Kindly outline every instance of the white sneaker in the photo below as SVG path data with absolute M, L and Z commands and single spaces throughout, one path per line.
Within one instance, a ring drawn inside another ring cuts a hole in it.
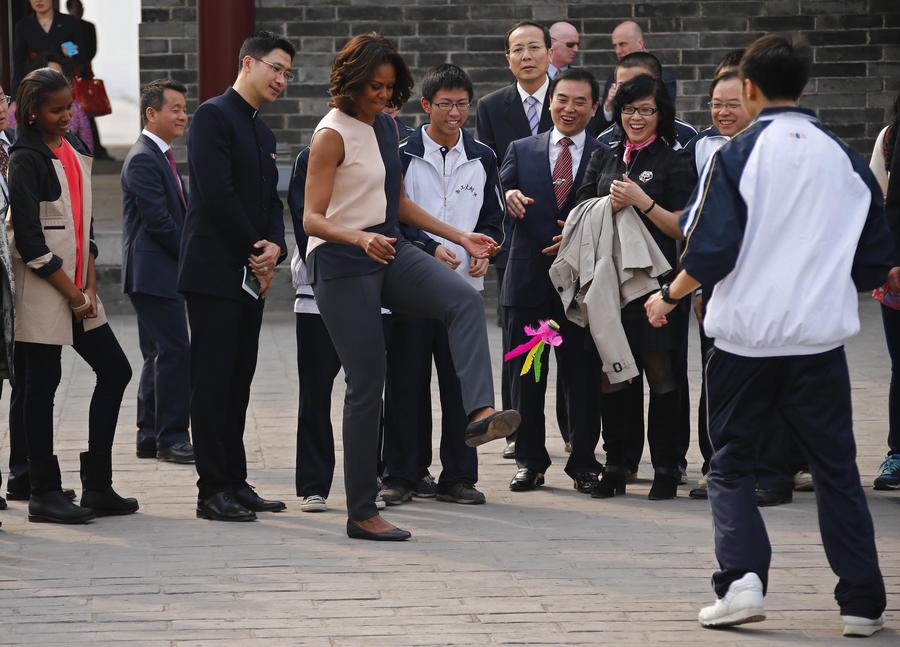
M 324 497 L 317 495 L 312 495 L 310 496 L 304 497 L 301 503 L 301 511 L 308 512 L 320 512 L 328 510 L 326 500 Z
M 809 492 L 814 491 L 814 483 L 812 475 L 809 471 L 801 470 L 796 473 L 793 478 L 794 490 L 800 492 Z
M 375 498 L 375 502 L 377 510 L 382 510 L 386 508 L 386 503 L 380 494 L 378 494 Z
M 765 620 L 766 616 L 763 606 L 764 600 L 762 582 L 756 573 L 747 573 L 740 579 L 732 582 L 725 596 L 717 600 L 714 605 L 703 608 L 700 612 L 698 618 L 700 624 L 705 627 L 723 627 L 761 621 Z
M 873 619 L 856 616 L 842 615 L 841 617 L 844 623 L 843 636 L 869 637 L 884 627 L 884 613 L 879 618 Z

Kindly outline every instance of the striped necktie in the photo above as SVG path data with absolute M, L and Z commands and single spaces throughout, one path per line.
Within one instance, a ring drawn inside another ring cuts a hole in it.
M 538 134 L 539 118 L 537 107 L 538 100 L 533 96 L 530 95 L 525 99 L 529 106 L 527 112 L 527 118 L 532 135 Z
M 567 199 L 573 184 L 572 171 L 572 157 L 569 147 L 572 143 L 571 139 L 566 136 L 559 140 L 560 151 L 553 169 L 552 177 L 552 181 L 558 210 L 561 210 Z

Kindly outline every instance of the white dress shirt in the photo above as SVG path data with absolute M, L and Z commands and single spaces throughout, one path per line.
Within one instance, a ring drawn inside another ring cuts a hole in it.
M 542 113 L 543 105 L 545 101 L 549 86 L 550 80 L 549 76 L 546 76 L 543 84 L 531 95 L 517 82 L 516 86 L 521 99 L 524 111 L 527 117 L 529 106 L 527 100 L 529 96 L 533 96 L 537 101 L 536 108 L 539 119 Z
M 171 148 L 169 144 L 153 133 L 146 129 L 142 129 L 142 134 L 146 136 L 152 140 L 159 148 L 163 154 Z
M 582 131 L 576 135 L 568 136 L 572 141 L 569 147 L 572 159 L 572 177 L 573 181 L 579 167 L 584 150 L 586 135 L 585 131 Z M 559 142 L 565 135 L 560 132 L 555 126 L 550 134 L 549 159 L 551 176 L 562 147 Z

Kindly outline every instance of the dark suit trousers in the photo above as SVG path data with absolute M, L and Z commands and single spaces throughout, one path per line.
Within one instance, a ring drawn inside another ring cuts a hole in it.
M 462 397 L 467 416 L 476 410 L 494 405 L 493 388 L 483 302 L 480 295 L 459 276 L 423 251 L 402 240 L 396 244 L 396 255 L 386 268 L 366 275 L 317 281 L 314 287 L 316 300 L 343 366 L 347 384 L 343 421 L 344 469 L 349 517 L 354 520 L 364 520 L 376 515 L 376 453 L 386 366 L 385 339 L 380 311 L 382 304 L 394 312 L 438 319 L 447 327 L 456 370 L 462 387 Z
M 247 483 L 246 459 L 243 438 L 250 388 L 256 365 L 259 335 L 265 300 L 255 300 L 243 294 L 238 301 L 199 293 L 185 293 L 191 332 L 191 419 L 200 499 L 220 492 L 238 489 Z
M 843 348 L 813 355 L 759 358 L 740 357 L 714 348 L 707 365 L 707 389 L 710 436 L 714 450 L 708 480 L 709 501 L 713 517 L 715 548 L 720 569 L 712 577 L 717 596 L 722 597 L 732 582 L 753 571 L 767 587 L 771 549 L 764 522 L 756 504 L 754 468 L 763 431 L 774 427 L 773 412 L 779 412 L 787 424 L 780 429 L 790 430 L 809 459 L 815 485 L 819 525 L 826 558 L 839 579 L 834 593 L 842 614 L 877 618 L 885 608 L 885 589 L 878 563 L 873 526 L 856 463 L 849 375 Z
M 129 295 L 137 315 L 140 350 L 144 361 L 139 382 L 137 410 L 138 444 L 153 439 L 158 447 L 165 447 L 177 443 L 189 441 L 190 405 L 190 346 L 184 302 L 182 298 L 171 299 L 139 293 L 133 293 Z
M 330 492 L 335 465 L 335 453 L 331 415 L 331 399 L 334 380 L 340 369 L 340 361 L 320 315 L 297 313 L 296 319 L 297 363 L 299 387 L 299 396 L 295 484 L 298 497 L 317 495 L 327 498 Z
M 432 459 L 431 442 L 432 418 L 430 390 L 432 357 L 437 370 L 442 414 L 440 453 L 442 468 L 437 489 L 443 492 L 459 482 L 474 486 L 478 478 L 476 449 L 465 446 L 464 433 L 468 421 L 462 401 L 462 394 L 450 352 L 449 339 L 442 323 L 431 320 L 394 315 L 394 342 L 388 346 L 385 400 L 386 417 L 383 455 L 385 463 L 384 480 L 386 484 L 398 484 L 411 488 L 427 471 Z
M 594 454 L 599 437 L 594 406 L 595 391 L 595 372 L 591 369 L 592 354 L 586 352 L 585 341 L 586 330 L 570 322 L 565 316 L 560 301 L 555 299 L 542 307 L 506 307 L 505 321 L 511 349 L 529 340 L 524 330 L 525 325 L 536 326 L 540 319 L 552 318 L 560 324 L 563 343 L 554 349 L 558 372 L 565 372 L 569 390 L 569 424 L 572 449 L 565 468 L 566 473 L 572 477 L 581 472 L 599 472 L 601 467 Z M 528 468 L 544 473 L 552 462 L 546 449 L 544 405 L 550 354 L 545 347 L 542 357 L 543 368 L 540 381 L 535 383 L 533 370 L 523 376 L 519 375 L 525 359 L 524 354 L 508 362 L 511 379 L 512 406 L 523 416 L 516 437 L 516 459 L 518 466 Z

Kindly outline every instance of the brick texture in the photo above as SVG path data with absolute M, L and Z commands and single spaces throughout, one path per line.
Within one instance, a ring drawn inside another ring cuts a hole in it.
M 263 110 L 285 153 L 294 153 L 309 140 L 311 130 L 327 109 L 327 81 L 332 54 L 354 34 L 376 30 L 395 41 L 418 79 L 428 67 L 444 62 L 458 63 L 472 75 L 479 97 L 513 80 L 503 58 L 503 33 L 517 19 L 532 19 L 547 23 L 566 19 L 582 32 L 581 65 L 592 70 L 602 81 L 612 72 L 614 61 L 609 39 L 610 30 L 623 19 L 635 19 L 643 26 L 646 44 L 679 79 L 678 111 L 683 118 L 701 128 L 709 123 L 706 107 L 708 82 L 719 58 L 730 49 L 746 45 L 763 32 L 793 30 L 802 34 L 815 46 L 815 65 L 803 104 L 817 111 L 824 123 L 858 151 L 867 155 L 878 132 L 890 116 L 890 108 L 900 87 L 900 0 L 654 0 L 650 2 L 583 2 L 460 0 L 257 0 L 257 26 L 289 37 L 299 47 L 298 78 L 276 104 Z M 187 84 L 192 108 L 197 97 L 196 0 L 143 0 L 140 33 L 141 82 L 167 75 Z M 402 113 L 411 124 L 421 120 L 417 102 L 411 100 Z

